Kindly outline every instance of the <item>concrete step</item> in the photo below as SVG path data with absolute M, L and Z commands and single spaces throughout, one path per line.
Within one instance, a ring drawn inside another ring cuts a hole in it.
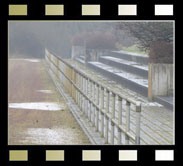
M 154 98 L 154 102 L 155 101 L 163 105 L 167 108 L 173 110 L 173 96 L 158 96 Z
M 148 93 L 148 80 L 143 78 L 143 77 L 127 72 L 123 70 L 112 67 L 108 65 L 104 64 L 100 62 L 88 62 L 88 66 L 93 69 L 99 72 L 113 80 L 121 84 L 122 84 L 128 88 L 138 93 L 139 93 L 144 96 L 147 97 Z
M 82 64 L 85 64 L 85 60 L 84 62 L 83 58 L 79 57 L 75 59 L 77 60 L 75 61 L 77 61 Z
M 133 61 L 130 61 L 114 57 L 110 56 L 101 56 L 99 59 L 99 61 L 110 66 L 111 66 L 127 71 L 127 72 L 135 74 L 141 76 L 145 78 L 148 78 L 148 66 L 143 64 L 138 63 Z
M 146 97 L 148 96 L 148 79 L 142 76 L 140 76 L 137 74 L 135 74 L 130 71 L 128 72 L 124 69 L 125 70 L 114 68 L 116 67 L 112 67 L 111 64 L 108 65 L 101 62 L 88 62 L 87 66 L 95 70 L 96 71 L 101 73 L 112 80 L 113 80 L 123 85 L 124 85 L 131 90 L 140 94 Z M 160 104 L 161 104 L 167 108 L 172 110 L 173 108 L 173 97 L 161 96 L 159 96 L 154 98 L 154 101 L 159 103 Z M 84 61 L 80 58 L 75 59 L 79 62 L 79 63 L 84 64 Z
M 106 55 L 106 56 L 110 56 L 126 60 L 135 62 L 140 63 L 146 65 L 148 65 L 148 57 L 147 55 L 143 55 L 135 53 L 125 51 L 121 50 L 119 51 L 112 51 L 111 50 L 110 55 Z

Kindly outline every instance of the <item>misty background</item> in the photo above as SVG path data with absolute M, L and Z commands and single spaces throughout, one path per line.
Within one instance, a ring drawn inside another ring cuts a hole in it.
M 147 55 L 151 49 L 153 54 L 148 54 L 153 56 L 156 55 L 154 59 L 163 55 L 169 57 L 167 62 L 172 62 L 173 56 L 173 22 L 106 22 L 92 22 L 84 21 L 86 22 L 72 21 L 73 22 L 65 21 L 51 21 L 47 22 L 39 21 L 9 21 L 9 57 L 23 57 L 44 58 L 44 49 L 46 48 L 51 51 L 55 53 L 59 56 L 65 58 L 70 58 L 72 45 L 84 43 L 89 42 L 90 48 L 103 49 L 108 49 L 108 48 L 117 50 L 131 48 L 127 50 L 138 52 L 147 53 Z M 163 61 L 167 58 L 162 57 Z M 87 39 L 89 41 L 84 41 Z
M 97 31 L 102 33 L 107 31 L 113 33 L 120 42 L 121 37 L 126 40 L 121 40 L 121 43 L 125 46 L 129 46 L 134 44 L 132 37 L 128 36 L 125 32 L 120 32 L 120 38 L 115 29 L 116 23 L 108 22 L 51 22 L 35 22 L 26 21 L 22 22 L 9 22 L 9 57 L 18 56 L 29 56 L 39 58 L 43 58 L 44 54 L 44 49 L 47 48 L 55 52 L 60 56 L 68 59 L 71 55 L 72 39 L 74 35 L 85 32 L 95 32 Z

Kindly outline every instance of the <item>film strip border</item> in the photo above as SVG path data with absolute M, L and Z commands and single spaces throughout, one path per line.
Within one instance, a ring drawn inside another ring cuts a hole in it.
M 75 161 L 78 162 L 90 162 L 94 161 L 101 162 L 105 162 L 110 160 L 111 164 L 112 162 L 116 163 L 131 162 L 131 161 L 136 162 L 144 161 L 144 160 L 146 156 L 142 152 L 144 151 L 130 149 L 126 150 L 115 150 L 109 151 L 102 149 L 104 150 L 96 150 L 96 148 L 93 150 L 89 149 L 91 150 L 85 149 L 87 150 L 77 149 L 72 149 L 72 154 L 68 149 L 66 150 L 50 150 L 52 149 L 46 150 L 42 150 L 38 158 L 42 163 L 45 162 L 62 162 L 60 163 L 67 162 Z M 8 157 L 9 163 L 13 163 L 17 162 L 21 163 L 22 162 L 28 162 L 32 160 L 36 161 L 34 157 L 36 152 L 33 150 L 9 150 Z M 174 157 L 175 153 L 174 150 L 167 150 L 157 149 L 159 150 L 149 151 L 151 155 L 147 158 L 149 162 L 152 161 L 157 162 L 157 163 L 161 161 L 167 162 L 174 162 Z
M 90 162 L 95 161 L 99 163 L 107 163 L 108 161 L 113 162 L 117 165 L 118 163 L 127 162 L 138 162 L 145 161 L 149 162 L 153 161 L 158 163 L 163 161 L 174 162 L 176 159 L 176 149 L 169 147 L 164 149 L 160 146 L 156 148 L 150 148 L 149 146 L 140 148 L 140 150 L 136 150 L 136 148 L 130 147 L 127 148 L 121 147 L 121 150 L 117 150 L 112 148 L 106 147 L 102 148 L 92 147 L 94 148 L 89 150 L 85 150 L 85 145 L 81 148 L 73 146 L 66 148 L 59 148 L 59 145 L 55 150 L 50 147 L 46 151 L 46 145 L 44 148 L 36 147 L 32 147 L 22 150 L 17 150 L 21 148 L 14 146 L 12 149 L 8 148 L 6 155 L 7 157 L 8 165 L 33 165 L 28 162 L 46 163 L 46 165 L 50 163 L 56 162 L 63 163 L 67 163 L 76 161 L 76 164 L 82 162 Z M 95 16 L 95 18 L 101 18 L 102 16 L 106 17 L 112 15 L 108 18 L 125 18 L 129 19 L 130 18 L 135 19 L 140 16 L 143 18 L 149 19 L 149 17 L 153 17 L 157 19 L 162 15 L 164 19 L 167 15 L 171 20 L 175 15 L 175 6 L 173 2 L 169 3 L 163 3 L 159 4 L 159 2 L 155 4 L 149 3 L 148 5 L 148 1 L 143 6 L 143 3 L 124 3 L 116 3 L 106 5 L 101 3 L 85 4 L 78 4 L 77 0 L 72 6 L 65 2 L 56 3 L 52 4 L 44 3 L 46 4 L 39 4 L 23 3 L 15 1 L 15 3 L 8 3 L 8 12 L 9 18 L 14 18 L 14 16 L 18 16 L 18 18 L 26 18 L 30 16 L 34 16 L 38 18 L 48 18 L 48 16 L 58 16 L 63 19 L 66 16 L 74 16 L 77 20 L 77 17 L 82 18 L 89 19 L 89 16 Z M 39 161 L 35 159 L 39 158 Z
M 144 4 L 132 3 L 134 4 L 126 3 L 117 3 L 111 4 L 111 9 L 109 8 L 109 4 L 103 4 L 99 3 L 89 4 L 84 3 L 71 6 L 67 3 L 63 3 L 61 2 L 57 4 L 38 4 L 37 6 L 27 3 L 9 3 L 8 6 L 8 15 L 11 16 L 43 16 L 47 17 L 48 16 L 60 16 L 62 17 L 67 16 L 81 17 L 88 18 L 87 16 L 91 16 L 100 17 L 105 16 L 103 17 L 109 16 L 118 18 L 125 17 L 132 17 L 133 15 L 133 18 L 140 16 L 148 16 L 146 17 L 152 16 L 150 17 L 156 16 L 154 17 L 163 16 L 169 16 L 171 17 L 175 15 L 175 5 L 172 3 L 160 3 L 150 4 L 146 7 L 147 4 L 142 5 Z M 74 9 L 73 6 L 77 6 Z M 34 12 L 34 7 L 36 7 L 35 10 Z M 41 10 L 38 12 L 39 8 Z

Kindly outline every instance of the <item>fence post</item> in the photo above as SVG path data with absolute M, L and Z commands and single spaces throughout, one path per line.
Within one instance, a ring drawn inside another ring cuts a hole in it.
M 104 134 L 104 115 L 103 111 L 104 107 L 104 89 L 105 88 L 101 87 L 101 102 L 100 106 L 101 112 L 101 135 L 103 138 Z
M 83 79 L 84 79 L 82 75 L 81 77 L 81 110 L 84 112 L 83 106 L 83 102 L 84 98 L 82 97 L 84 97 L 82 93 L 84 88 L 84 84 Z
M 100 109 L 96 108 L 96 131 L 100 130 L 99 129 L 99 110 Z M 99 86 L 100 85 L 96 84 L 97 92 L 97 94 L 96 99 L 97 97 L 96 102 L 97 106 L 99 107 Z
M 128 101 L 126 101 L 126 133 L 128 132 L 130 131 L 130 102 Z M 127 144 L 128 146 L 129 142 L 129 136 L 126 134 L 125 136 L 125 144 Z
M 140 119 L 141 111 L 141 107 L 140 102 L 137 106 L 136 104 L 136 139 L 135 137 L 136 141 L 136 144 L 140 145 Z
M 57 65 L 56 63 L 57 69 L 57 75 L 56 73 L 58 79 L 59 77 L 59 59 L 57 58 L 56 57 L 57 61 L 56 60 Z
M 88 88 L 89 84 L 89 78 L 87 78 L 86 81 L 86 94 L 89 98 L 89 86 Z M 89 117 L 89 109 L 88 111 L 89 105 L 89 100 L 86 99 L 86 105 L 87 109 L 86 112 L 88 119 Z
M 91 123 L 91 114 L 92 108 L 92 104 L 89 100 L 89 120 Z
M 113 146 L 114 142 L 114 122 L 113 124 L 112 120 L 115 119 L 115 95 L 116 94 L 112 93 L 112 110 L 111 123 L 111 143 Z
M 84 78 L 85 77 L 81 76 L 81 86 L 82 84 L 81 89 L 81 93 L 82 91 L 81 96 L 82 96 L 81 99 L 81 108 L 84 113 L 84 95 L 83 97 L 84 89 Z
M 86 80 L 84 76 L 83 78 L 83 94 L 87 95 L 86 94 Z M 86 116 L 86 99 L 84 95 L 83 96 L 83 111 L 85 114 Z
M 93 104 L 93 126 L 95 126 L 95 106 Z M 93 101 L 95 104 L 95 82 L 93 82 Z
M 90 94 L 89 96 L 91 100 L 92 98 L 92 81 L 89 81 L 90 89 L 90 93 L 89 91 Z M 90 103 L 90 109 L 89 116 L 90 122 L 92 119 L 91 118 L 92 108 L 91 101 Z
M 91 80 L 89 81 L 90 87 L 90 93 L 89 91 L 90 95 L 90 99 L 92 99 L 92 81 Z
M 72 82 L 71 91 L 71 96 L 74 100 L 74 84 L 73 86 L 74 80 L 74 69 L 72 69 L 71 72 L 72 72 L 71 79 L 73 83 Z
M 79 73 L 79 88 L 81 91 L 81 77 Z M 81 94 L 79 90 L 79 108 L 81 105 L 80 106 L 81 103 Z
M 75 84 L 78 88 L 77 77 L 77 72 L 75 72 Z M 76 88 L 76 94 L 75 95 L 76 99 L 76 103 L 78 103 L 77 100 L 78 102 L 78 98 L 77 94 L 78 96 L 78 92 L 77 88 Z
M 108 120 L 109 120 L 107 116 L 107 115 L 109 112 L 109 90 L 106 90 L 106 96 L 107 94 L 106 101 L 106 110 L 105 110 L 106 112 L 105 116 L 106 114 L 106 122 L 105 129 L 106 127 L 105 132 L 105 143 L 108 143 Z
M 79 95 L 79 91 L 77 88 L 77 102 L 78 106 L 80 102 Z M 79 88 L 80 84 L 79 86 L 79 73 L 77 73 L 77 81 L 76 79 L 77 83 L 77 87 Z
M 119 95 L 118 97 L 118 126 L 123 125 L 122 124 L 122 99 Z M 121 129 L 118 127 L 118 145 L 122 144 L 121 143 Z

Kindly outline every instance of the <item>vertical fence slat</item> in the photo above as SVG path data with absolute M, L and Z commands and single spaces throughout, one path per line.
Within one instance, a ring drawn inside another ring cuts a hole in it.
M 136 106 L 136 139 L 135 137 L 136 141 L 136 144 L 140 145 L 140 119 L 141 109 L 141 105 L 140 104 Z
M 130 102 L 126 101 L 126 133 L 128 132 L 130 131 Z M 127 144 L 128 146 L 129 142 L 129 136 L 126 134 L 125 138 L 125 144 Z
M 86 95 L 89 96 L 89 80 L 90 79 L 86 78 Z M 89 117 L 89 100 L 86 99 L 86 104 L 87 108 L 86 113 L 88 119 Z
M 99 88 L 101 89 L 101 102 L 100 106 L 101 112 L 101 135 L 103 138 L 104 134 L 104 113 L 102 112 L 104 108 L 104 88 L 103 87 Z
M 119 95 L 118 98 L 118 126 L 122 125 L 122 99 Z M 118 143 L 120 146 L 121 142 L 121 130 L 122 129 L 118 128 Z
M 96 108 L 96 131 L 100 130 L 99 129 L 99 110 L 100 109 Z M 99 108 L 99 86 L 97 83 L 96 88 L 97 93 L 96 96 L 96 103 Z
M 108 143 L 108 119 L 107 115 L 109 112 L 109 92 L 110 91 L 106 90 L 106 110 L 105 108 L 106 114 L 106 122 L 105 129 L 106 127 L 105 132 L 105 143 Z
M 93 104 L 93 126 L 95 126 L 95 106 Z M 93 81 L 93 101 L 95 104 L 95 83 Z
M 111 120 L 111 144 L 114 144 L 114 129 L 115 125 L 112 121 L 114 118 L 115 120 L 115 95 L 116 94 L 112 93 L 112 107 Z

